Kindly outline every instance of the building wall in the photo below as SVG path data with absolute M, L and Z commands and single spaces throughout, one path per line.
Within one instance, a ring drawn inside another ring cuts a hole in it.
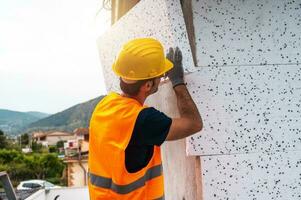
M 108 90 L 119 91 L 117 77 L 111 72 L 111 65 L 122 44 L 128 40 L 137 37 L 153 37 L 162 41 L 164 47 L 179 46 L 184 54 L 183 64 L 188 88 L 202 115 L 204 122 L 204 130 L 200 133 L 188 138 L 185 145 L 182 141 L 165 143 L 163 156 L 164 162 L 166 199 L 203 199 L 207 200 L 222 199 L 301 199 L 301 192 L 301 166 L 300 106 L 301 70 L 299 65 L 301 49 L 300 26 L 301 5 L 299 1 L 245 0 L 210 1 L 212 0 L 192 1 L 193 13 L 196 41 L 197 66 L 193 66 L 192 57 L 179 1 L 166 0 L 150 1 L 143 0 L 115 24 L 108 33 L 99 38 L 98 43 L 100 58 L 104 70 Z M 153 106 L 171 116 L 178 116 L 174 94 L 169 82 L 164 82 L 159 92 L 148 100 L 147 104 Z
M 72 140 L 76 138 L 74 135 L 66 136 L 53 136 L 49 135 L 51 136 L 46 136 L 46 140 L 48 143 L 48 145 L 56 145 L 58 141 L 63 141 Z
M 67 167 L 68 165 L 68 186 L 71 187 L 80 187 L 88 185 L 86 180 L 86 184 L 85 181 L 84 171 L 83 170 L 77 161 L 73 161 L 75 162 L 68 162 Z M 88 164 L 87 160 L 83 160 L 82 163 L 86 171 L 86 174 L 88 171 Z M 87 176 L 86 178 L 87 180 Z
M 81 148 L 81 152 L 88 152 L 89 150 L 89 142 L 87 141 L 81 140 L 81 144 L 80 142 Z
M 36 139 L 38 143 L 44 143 L 48 145 L 56 145 L 58 141 L 65 141 L 74 139 L 77 137 L 74 134 L 70 133 L 71 134 L 64 132 L 53 132 L 49 133 L 45 132 L 36 132 L 31 135 Z M 45 135 L 45 139 L 41 140 L 44 134 Z

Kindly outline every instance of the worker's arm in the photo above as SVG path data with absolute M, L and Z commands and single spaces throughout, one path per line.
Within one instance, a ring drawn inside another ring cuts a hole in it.
M 181 52 L 177 47 L 174 51 L 171 47 L 166 57 L 174 63 L 173 69 L 167 74 L 173 86 L 176 95 L 177 101 L 177 105 L 179 110 L 180 118 L 172 118 L 172 123 L 167 136 L 166 140 L 175 140 L 184 138 L 189 136 L 201 130 L 203 126 L 202 120 L 198 110 L 186 87 L 184 83 L 184 76 L 182 64 L 182 56 Z
M 174 118 L 172 119 L 172 123 L 167 136 L 166 140 L 175 140 L 184 138 L 189 136 L 201 130 L 203 126 L 202 120 L 197 108 L 188 91 L 185 85 L 179 85 L 174 88 L 177 98 L 177 105 L 179 110 L 180 116 L 180 118 Z

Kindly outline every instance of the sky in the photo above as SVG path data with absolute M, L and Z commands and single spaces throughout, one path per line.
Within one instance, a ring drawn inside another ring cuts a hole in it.
M 96 18 L 96 14 L 102 5 L 102 0 L 0 0 L 0 109 L 6 109 L 25 112 L 26 111 L 36 111 L 45 112 L 51 114 L 64 110 L 76 104 L 87 101 L 98 96 L 106 93 L 101 66 L 99 60 L 96 42 L 97 37 L 109 28 L 109 12 L 101 12 Z

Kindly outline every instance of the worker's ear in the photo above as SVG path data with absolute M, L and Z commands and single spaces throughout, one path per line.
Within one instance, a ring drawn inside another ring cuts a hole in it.
M 146 82 L 141 86 L 141 90 L 144 92 L 148 92 L 152 89 L 153 85 L 154 84 L 152 80 L 150 80 Z
M 152 80 L 149 81 L 148 82 L 147 80 L 146 85 L 149 90 L 153 87 L 154 83 L 154 81 Z

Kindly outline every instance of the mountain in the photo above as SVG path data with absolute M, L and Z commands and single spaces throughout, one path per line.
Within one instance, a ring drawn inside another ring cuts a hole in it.
M 63 111 L 52 115 L 42 119 L 29 124 L 26 131 L 30 132 L 38 130 L 45 130 L 43 131 L 49 130 L 72 131 L 77 128 L 82 127 L 88 127 L 91 115 L 94 109 L 97 104 L 104 96 L 101 96 L 96 98 L 80 104 L 78 104 Z
M 26 113 L 36 117 L 40 119 L 50 116 L 50 114 L 40 112 L 30 111 L 31 112 L 26 112 Z
M 16 135 L 26 127 L 33 122 L 37 121 L 45 116 L 48 116 L 49 114 L 37 112 L 21 112 L 3 109 L 0 109 L 0 128 L 5 134 L 12 135 Z

